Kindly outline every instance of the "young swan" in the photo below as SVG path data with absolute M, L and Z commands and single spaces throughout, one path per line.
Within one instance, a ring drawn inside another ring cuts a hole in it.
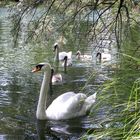
M 81 55 L 81 52 L 79 51 L 77 51 L 76 56 L 77 59 L 83 61 L 91 61 L 92 60 L 92 56 L 90 55 Z
M 38 104 L 37 107 L 36 115 L 37 119 L 43 120 L 47 119 L 54 120 L 62 120 L 69 119 L 85 115 L 90 110 L 92 106 L 95 102 L 96 97 L 96 93 L 88 97 L 83 93 L 75 93 L 71 91 L 64 93 L 57 97 L 50 105 L 46 110 L 47 95 L 49 91 L 50 86 L 51 72 L 51 65 L 48 63 L 40 63 L 31 71 L 33 72 L 42 71 L 44 72 L 44 76 L 41 87 Z
M 54 74 L 54 69 L 52 69 L 52 75 L 51 82 L 53 83 L 57 83 L 62 82 L 63 78 L 62 80 L 62 75 L 60 73 Z

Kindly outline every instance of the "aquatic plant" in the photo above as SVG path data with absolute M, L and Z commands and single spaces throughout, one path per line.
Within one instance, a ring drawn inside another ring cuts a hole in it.
M 81 139 L 85 140 L 89 138 L 102 139 L 116 139 L 135 140 L 140 139 L 140 81 L 139 66 L 140 60 L 139 51 L 139 47 L 138 47 L 140 43 L 138 37 L 139 39 L 140 34 L 139 33 L 139 27 L 135 26 L 133 26 L 131 30 L 131 33 L 129 37 L 124 41 L 122 46 L 120 47 L 122 48 L 119 54 L 119 68 L 114 71 L 111 75 L 112 79 L 107 81 L 101 86 L 100 86 L 98 90 L 100 92 L 97 94 L 98 100 L 97 104 L 93 108 L 93 110 L 90 115 L 94 117 L 95 114 L 103 114 L 103 116 L 101 119 L 100 117 L 96 119 L 97 123 L 100 127 L 100 128 L 92 130 L 89 130 Z

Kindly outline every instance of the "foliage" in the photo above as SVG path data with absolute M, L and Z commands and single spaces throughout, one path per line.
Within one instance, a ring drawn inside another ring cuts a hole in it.
M 139 64 L 140 60 L 139 51 L 139 39 L 138 39 L 140 35 L 139 28 L 138 26 L 134 26 L 130 29 L 130 33 L 129 35 L 125 41 L 123 41 L 123 45 L 121 47 L 120 60 L 121 58 L 119 65 L 120 65 L 119 70 L 116 70 L 112 75 L 113 79 L 111 81 L 107 81 L 104 85 L 100 87 L 99 92 L 100 93 L 101 91 L 101 93 L 98 97 L 98 103 L 94 109 L 93 113 L 97 113 L 101 110 L 107 111 L 104 113 L 105 117 L 96 121 L 100 122 L 99 123 L 101 127 L 99 130 L 97 129 L 91 131 L 91 130 L 85 135 L 84 135 L 82 139 L 85 140 L 89 138 L 102 139 L 116 139 L 135 140 L 140 139 L 140 87 L 140 83 Z M 108 106 L 107 110 L 106 108 L 105 110 L 104 106 Z M 137 36 L 136 38 L 134 37 Z
M 135 8 L 139 3 L 135 3 L 131 0 L 130 1 L 124 0 L 111 0 L 113 1 L 107 0 L 108 1 L 102 0 L 76 0 L 78 1 L 70 0 L 42 0 L 23 0 L 14 5 L 16 6 L 13 8 L 16 9 L 15 16 L 14 14 L 13 18 L 15 22 L 15 26 L 13 31 L 15 36 L 15 41 L 19 35 L 23 25 L 26 26 L 28 25 L 27 36 L 26 40 L 30 41 L 32 39 L 43 41 L 42 40 L 43 37 L 45 41 L 56 40 L 61 36 L 67 36 L 67 34 L 71 34 L 73 36 L 72 40 L 75 41 L 75 39 L 80 40 L 84 38 L 91 44 L 95 44 L 100 47 L 102 43 L 98 41 L 100 40 L 107 39 L 112 40 L 112 36 L 116 39 L 118 47 L 121 45 L 123 28 L 125 26 L 126 30 L 128 31 L 130 25 L 134 24 L 134 22 L 139 22 L 139 19 L 135 16 L 134 12 Z M 23 23 L 23 21 L 26 17 L 26 15 L 30 15 L 30 19 L 27 23 Z M 83 32 L 81 29 L 83 23 L 88 26 Z M 35 17 L 37 16 L 39 12 L 39 16 Z M 63 31 L 66 30 L 66 32 Z

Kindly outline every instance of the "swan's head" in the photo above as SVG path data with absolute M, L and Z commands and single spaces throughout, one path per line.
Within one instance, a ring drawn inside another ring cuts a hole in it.
M 56 43 L 53 45 L 54 49 L 53 51 L 57 51 L 56 50 L 58 47 L 58 43 Z
M 68 60 L 68 57 L 66 55 L 63 60 L 66 61 Z
M 98 56 L 100 60 L 101 58 L 101 53 L 99 51 L 96 55 L 97 58 Z
M 76 52 L 76 56 L 79 55 L 81 55 L 81 52 L 79 50 Z
M 82 53 L 78 50 L 76 54 L 76 57 L 79 58 L 80 58 L 81 54 Z
M 51 69 L 51 75 L 55 74 L 54 73 L 54 69 L 52 67 Z
M 35 66 L 32 70 L 32 72 L 46 71 L 47 66 L 48 67 L 51 68 L 50 64 L 48 63 L 39 63 L 39 64 Z

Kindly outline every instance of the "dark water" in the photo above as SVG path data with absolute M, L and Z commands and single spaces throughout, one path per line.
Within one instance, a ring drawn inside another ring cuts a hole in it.
M 37 63 L 46 61 L 51 62 L 53 61 L 53 54 L 52 49 L 48 48 L 47 46 L 35 44 L 28 44 L 23 45 L 22 39 L 18 41 L 18 46 L 14 46 L 12 32 L 11 34 L 12 21 L 6 19 L 8 16 L 8 11 L 4 8 L 0 8 L 0 140 L 38 140 L 39 138 L 42 140 L 50 140 L 55 139 L 68 140 L 66 139 L 75 140 L 80 139 L 82 135 L 86 134 L 89 129 L 93 131 L 96 129 L 100 129 L 99 120 L 105 116 L 103 108 L 98 113 L 94 113 L 94 116 L 86 116 L 76 119 L 69 120 L 63 121 L 40 121 L 36 120 L 35 114 L 39 93 L 42 77 L 41 73 L 35 74 L 31 73 L 32 67 L 34 67 Z M 60 70 L 64 77 L 64 82 L 61 84 L 53 85 L 52 92 L 50 98 L 52 100 L 62 93 L 69 91 L 73 91 L 77 92 L 81 90 L 89 95 L 93 94 L 97 89 L 108 77 L 110 73 L 107 69 L 100 65 L 96 65 L 95 59 L 91 62 L 82 62 L 76 61 L 74 56 L 73 62 L 73 66 L 68 68 L 67 73 L 64 73 L 62 67 Z M 94 78 L 87 82 L 89 77 L 91 73 L 96 73 L 98 72 Z M 89 47 L 86 52 L 89 53 Z M 84 85 L 86 87 L 83 89 Z

